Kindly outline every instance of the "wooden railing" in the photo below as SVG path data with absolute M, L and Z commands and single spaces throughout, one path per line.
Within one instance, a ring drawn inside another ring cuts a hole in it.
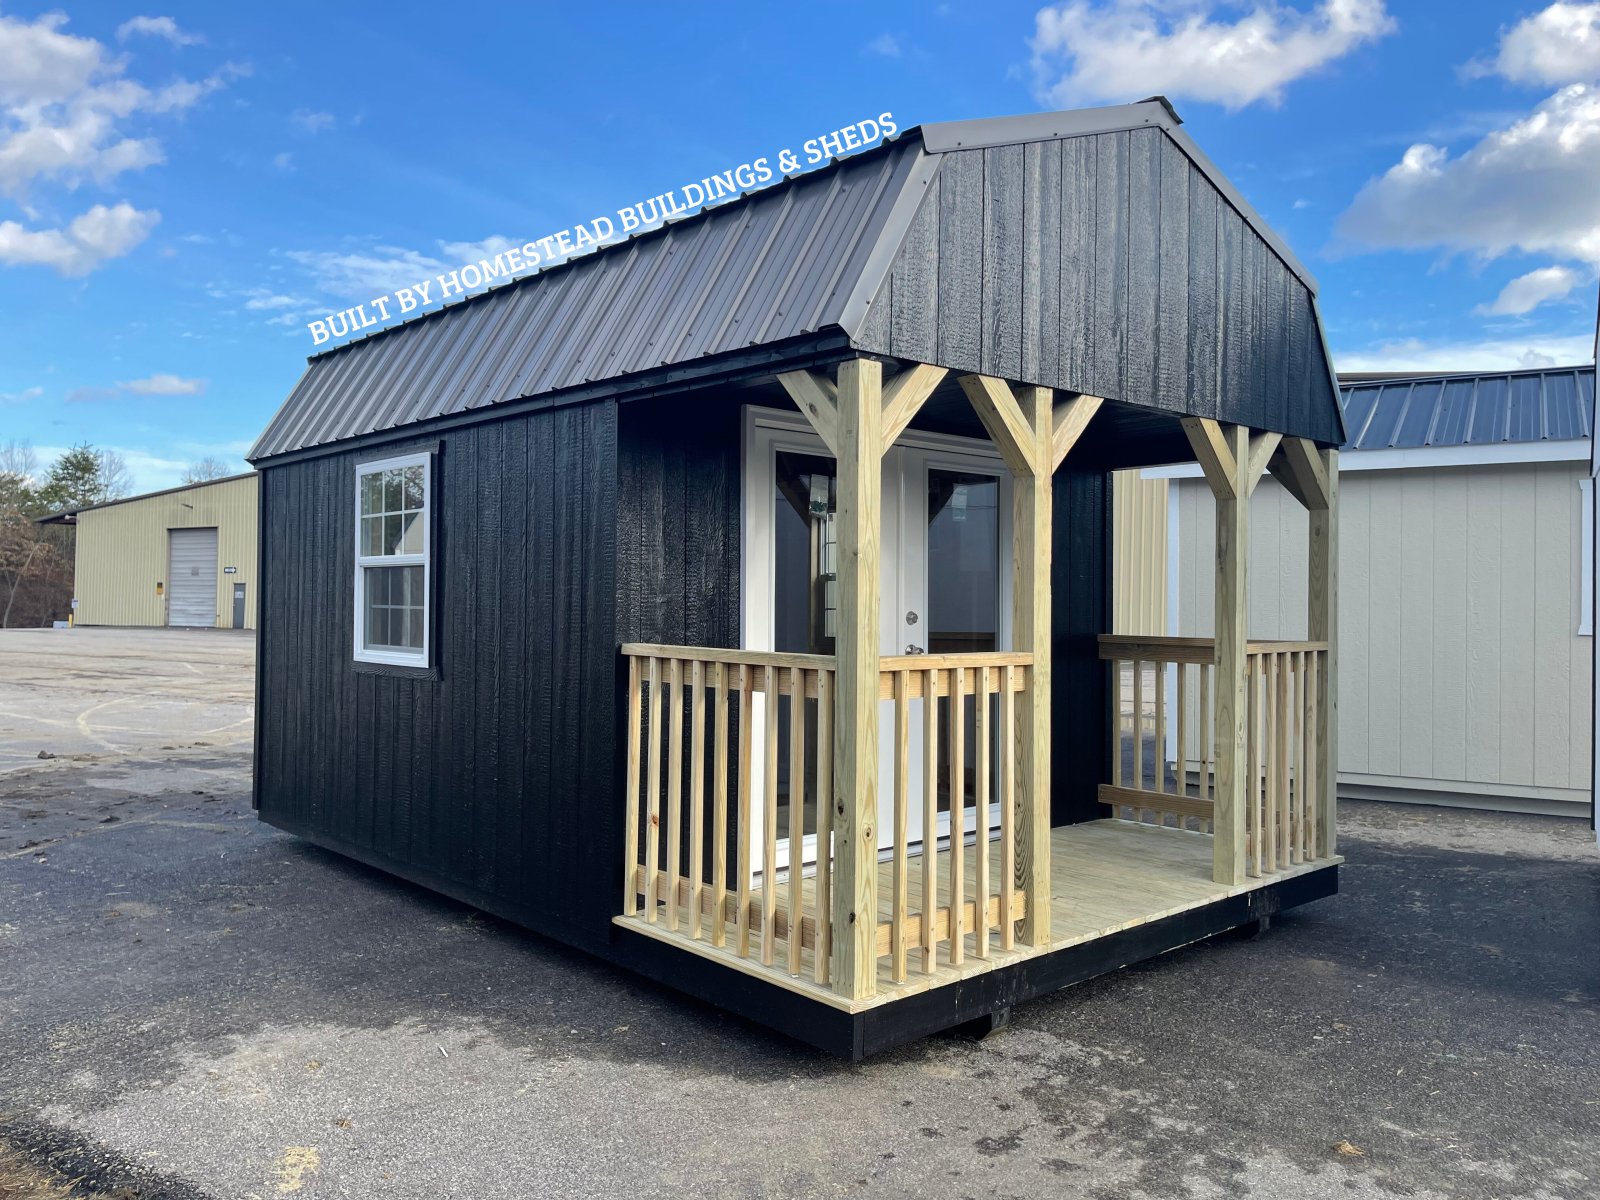
M 624 915 L 828 985 L 832 914 L 834 659 L 821 656 L 631 644 L 621 647 L 627 663 Z M 1009 949 L 1026 905 L 1014 882 L 1014 799 L 1017 773 L 1016 696 L 1029 684 L 1030 656 L 1004 654 L 888 657 L 880 661 L 880 699 L 893 702 L 894 742 L 884 747 L 892 806 L 892 843 L 879 866 L 876 950 L 894 981 L 962 962 L 966 951 L 987 957 L 992 942 Z M 939 830 L 943 814 L 945 850 L 924 854 L 924 830 Z
M 1101 803 L 1135 820 L 1209 833 L 1214 831 L 1215 651 L 1212 639 L 1102 635 L 1099 656 L 1112 664 L 1112 780 L 1099 788 Z M 1257 641 L 1246 646 L 1247 730 L 1245 829 L 1248 870 L 1255 875 L 1269 874 L 1326 853 L 1318 844 L 1320 797 L 1317 781 L 1318 743 L 1322 735 L 1317 708 L 1318 674 L 1326 668 L 1326 643 Z
M 1327 645 L 1319 642 L 1251 642 L 1247 647 L 1248 735 L 1246 830 L 1246 851 L 1251 872 L 1257 876 L 1317 858 L 1323 853 L 1317 841 L 1322 792 L 1317 785 L 1318 740 L 1322 735 L 1317 708 L 1318 674 L 1326 669 Z
M 992 935 L 1002 950 L 1014 946 L 1015 924 L 1025 913 L 1025 899 L 1015 886 L 1017 761 L 1016 696 L 1028 686 L 1032 656 L 1018 652 L 889 657 L 880 662 L 880 697 L 894 700 L 895 730 L 893 749 L 893 840 L 888 881 L 890 893 L 887 946 L 892 980 L 902 983 L 907 977 L 909 949 L 917 948 L 916 966 L 927 974 L 938 968 L 942 945 L 945 964 L 959 966 L 964 960 L 968 935 L 972 935 L 974 956 L 988 958 Z M 920 823 L 922 847 L 929 845 L 928 831 L 940 828 L 940 766 L 944 765 L 946 853 L 918 853 L 914 868 L 910 860 L 912 701 L 920 699 Z M 946 751 L 941 764 L 941 737 Z
M 1099 790 L 1101 801 L 1119 814 L 1128 809 L 1133 819 L 1164 826 L 1170 817 L 1175 826 L 1209 832 L 1212 815 L 1212 747 L 1214 743 L 1214 644 L 1210 638 L 1147 638 L 1104 635 L 1100 639 L 1100 657 L 1112 663 L 1112 779 Z M 1175 723 L 1176 753 L 1167 756 L 1169 717 Z M 1168 664 L 1175 668 L 1169 680 Z

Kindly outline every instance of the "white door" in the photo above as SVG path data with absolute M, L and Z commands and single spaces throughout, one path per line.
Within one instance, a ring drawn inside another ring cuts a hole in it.
M 995 650 L 1009 645 L 1010 479 L 988 441 L 907 434 L 884 456 L 882 489 L 880 654 L 889 655 Z M 832 654 L 837 592 L 833 512 L 836 501 L 836 467 L 822 442 L 798 415 L 749 409 L 745 445 L 744 498 L 743 645 L 746 649 Z M 894 713 L 892 701 L 880 705 L 879 830 L 884 847 L 892 839 Z M 922 796 L 921 701 L 912 702 L 909 793 L 914 798 Z M 752 851 L 758 873 L 762 851 L 763 778 L 754 779 Z M 755 762 L 764 755 L 764 696 L 757 696 L 752 748 Z M 908 805 L 909 837 L 914 844 L 923 839 L 921 802 Z M 779 782 L 779 829 L 787 829 L 786 784 Z M 939 837 L 948 837 L 948 813 L 941 811 Z M 778 869 L 786 866 L 787 844 L 780 839 Z M 940 777 L 940 796 L 949 797 L 949 779 Z M 948 752 L 940 751 L 940 772 L 948 771 Z M 807 858 L 815 857 L 814 841 L 808 837 Z
M 214 627 L 217 622 L 218 530 L 214 528 L 175 529 L 169 530 L 168 606 L 167 624 L 171 626 Z

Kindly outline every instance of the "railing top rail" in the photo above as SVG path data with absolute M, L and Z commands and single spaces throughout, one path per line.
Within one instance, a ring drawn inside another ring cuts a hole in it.
M 1246 655 L 1260 655 L 1276 653 L 1327 651 L 1328 645 L 1326 641 L 1286 641 L 1251 641 L 1246 644 Z
M 891 673 L 903 670 L 919 670 L 1011 666 L 1030 667 L 1033 662 L 1032 652 L 1007 651 L 942 654 L 925 654 L 886 656 L 880 658 L 880 673 Z
M 1100 648 L 1099 657 L 1105 660 L 1137 660 L 1151 662 L 1215 663 L 1215 644 L 1212 638 L 1101 634 L 1098 639 Z M 1254 640 L 1246 643 L 1245 654 L 1255 656 L 1282 653 L 1327 651 L 1328 645 L 1326 641 Z
M 782 653 L 735 649 L 640 643 L 624 643 L 620 648 L 623 655 L 631 657 L 697 660 L 702 662 L 760 666 L 793 667 L 808 670 L 834 670 L 836 662 L 834 656 L 793 653 Z

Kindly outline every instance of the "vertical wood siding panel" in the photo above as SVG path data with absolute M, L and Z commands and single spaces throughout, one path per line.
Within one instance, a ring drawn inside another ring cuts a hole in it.
M 938 322 L 940 295 L 939 237 L 941 206 L 941 171 L 936 173 L 910 224 L 891 271 L 891 339 L 895 354 L 920 362 L 934 362 L 938 356 Z
M 502 611 L 506 617 L 499 632 L 497 662 L 500 677 L 501 735 L 504 747 L 502 767 L 508 784 L 502 797 L 496 848 L 497 877 L 505 885 L 522 869 L 519 856 L 523 841 L 529 787 L 527 731 L 531 717 L 524 677 L 529 622 L 521 617 L 533 588 L 529 562 L 533 520 L 531 486 L 528 469 L 529 423 L 508 421 L 503 427 L 500 466 L 504 512 L 502 531 Z
M 1571 787 L 1568 768 L 1573 730 L 1571 695 L 1572 642 L 1577 623 L 1573 582 L 1577 575 L 1572 557 L 1571 518 L 1578 489 L 1566 464 L 1545 464 L 1532 468 L 1535 524 L 1531 536 L 1535 557 L 1535 573 L 1522 593 L 1523 603 L 1532 606 L 1534 625 L 1534 693 L 1533 782 L 1541 787 Z
M 1195 415 L 1216 417 L 1221 387 L 1221 331 L 1224 314 L 1221 273 L 1220 220 L 1216 193 L 1209 183 L 1191 167 L 1190 180 L 1189 261 L 1188 287 L 1189 329 L 1187 411 Z
M 529 765 L 523 805 L 522 849 L 525 862 L 542 862 L 549 854 L 562 852 L 553 839 L 552 812 L 561 801 L 564 778 L 555 749 L 555 726 L 558 709 L 569 702 L 555 667 L 554 612 L 566 580 L 555 542 L 556 494 L 570 483 L 557 477 L 557 423 L 551 418 L 530 425 L 527 460 L 532 501 L 528 553 L 528 584 L 532 599 L 529 607 L 540 617 L 525 647 L 526 665 L 523 687 L 529 710 L 526 733 Z M 529 889 L 540 905 L 549 905 L 548 882 L 540 882 Z
M 1249 259 L 1242 220 L 1229 206 L 1219 203 L 1219 271 L 1222 283 L 1220 348 L 1221 352 L 1220 388 L 1217 414 L 1220 419 L 1237 423 L 1249 423 L 1248 391 L 1251 385 L 1251 355 L 1247 353 L 1251 317 Z
M 1502 495 L 1500 630 L 1501 673 L 1500 716 L 1502 728 L 1501 755 L 1501 782 L 1523 786 L 1535 783 L 1536 625 L 1534 607 L 1525 600 L 1530 580 L 1536 579 L 1537 488 L 1535 471 L 1526 468 L 1505 473 Z
M 568 484 L 556 490 L 552 519 L 554 559 L 556 564 L 552 654 L 553 693 L 556 697 L 552 743 L 552 769 L 546 822 L 549 845 L 574 861 L 579 827 L 574 809 L 586 766 L 582 752 L 582 722 L 586 717 L 583 692 L 582 607 L 587 600 L 582 532 L 584 522 L 587 412 L 565 409 L 556 412 L 555 431 L 556 476 Z M 552 874 L 545 902 L 551 909 L 567 917 L 577 901 L 567 871 Z
M 1092 283 L 1096 333 L 1093 350 L 1095 392 L 1103 396 L 1120 397 L 1125 395 L 1124 365 L 1127 357 L 1127 319 L 1129 200 L 1129 134 L 1123 132 L 1096 136 L 1096 178 L 1095 269 Z
M 1432 778 L 1443 780 L 1466 779 L 1467 717 L 1466 708 L 1467 670 L 1467 591 L 1468 555 L 1477 551 L 1469 542 L 1467 522 L 1469 473 L 1460 469 L 1431 472 L 1434 478 L 1434 591 L 1430 638 L 1434 681 L 1431 712 L 1426 715 L 1433 730 Z
M 1373 514 L 1380 514 L 1366 530 L 1371 548 L 1370 576 L 1367 581 L 1369 600 L 1369 661 L 1368 668 L 1370 769 L 1375 773 L 1393 775 L 1400 773 L 1400 750 L 1402 681 L 1400 677 L 1401 635 L 1400 625 L 1402 555 L 1399 482 L 1385 474 L 1374 479 L 1369 489 Z
M 1190 162 L 1180 149 L 1165 136 L 1158 141 L 1160 157 L 1159 284 L 1154 403 L 1169 411 L 1191 412 L 1188 371 L 1190 303 Z
M 579 873 L 567 886 L 580 901 L 579 921 L 597 930 L 609 930 L 609 920 L 621 907 L 614 890 L 588 887 L 583 881 L 612 877 L 623 855 L 622 796 L 616 772 L 620 757 L 617 720 L 619 706 L 616 605 L 617 495 L 617 406 L 614 402 L 590 408 L 587 434 L 586 519 L 582 555 L 585 564 L 583 692 L 584 713 L 580 753 L 586 765 L 579 809 L 583 834 L 579 845 L 589 853 L 573 857 Z M 737 506 L 718 533 L 723 538 L 737 538 Z M 737 612 L 737 588 L 731 603 Z
M 1431 634 L 1437 620 L 1435 600 L 1436 571 L 1435 564 L 1434 490 L 1432 472 L 1395 472 L 1399 501 L 1390 518 L 1400 525 L 1399 670 L 1400 699 L 1399 720 L 1399 774 L 1428 779 L 1433 769 L 1433 668 Z
M 982 304 L 984 163 L 982 151 L 961 151 L 946 155 L 941 165 L 939 277 L 939 362 L 958 370 L 982 371 Z
M 1061 385 L 1073 390 L 1093 392 L 1099 382 L 1094 370 L 1094 351 L 1097 335 L 1095 303 L 1097 192 L 1095 138 L 1077 138 L 1061 143 L 1061 250 L 1059 316 L 1060 323 Z
M 1493 783 L 1502 781 L 1500 751 L 1502 735 L 1500 713 L 1502 554 L 1502 473 L 1493 472 L 1474 479 L 1467 489 L 1467 540 L 1470 548 L 1467 560 L 1466 689 L 1467 730 L 1466 743 L 1466 778 Z
M 1286 392 L 1292 405 L 1299 411 L 1309 411 L 1315 406 L 1309 387 L 1309 367 L 1310 355 L 1307 339 L 1316 335 L 1310 312 L 1308 293 L 1299 280 L 1290 278 L 1287 284 L 1287 313 Z
M 1339 692 L 1339 769 L 1369 774 L 1373 769 L 1370 733 L 1371 723 L 1372 602 L 1371 583 L 1375 570 L 1371 533 L 1372 517 L 1372 491 L 1369 486 L 1352 487 L 1340 490 L 1340 555 L 1338 652 Z
M 1128 136 L 1128 255 L 1125 320 L 1126 361 L 1123 396 L 1128 402 L 1153 406 L 1158 402 L 1157 365 L 1161 268 L 1161 145 L 1168 140 L 1163 132 L 1152 128 L 1132 131 Z
M 508 497 L 503 467 L 506 426 L 502 421 L 481 425 L 476 454 L 479 476 L 476 501 L 479 512 L 474 550 L 482 569 L 480 585 L 471 598 L 477 652 L 475 721 L 478 752 L 477 820 L 481 831 L 475 839 L 478 886 L 493 893 L 499 886 L 498 859 L 505 832 L 505 810 L 511 800 L 505 780 L 506 732 L 505 674 L 503 656 L 506 619 L 520 608 L 503 606 L 507 559 L 503 544 Z
M 1042 329 L 1054 315 L 1054 307 L 1059 295 L 1059 256 L 1045 256 L 1042 247 L 1047 215 L 1045 211 L 1045 161 L 1047 157 L 1060 161 L 1057 143 L 1030 143 L 1023 147 L 1023 197 L 1021 339 L 1021 379 L 1055 379 L 1055 364 L 1043 353 Z M 1050 231 L 1052 239 L 1059 235 L 1059 216 Z M 1057 189 L 1056 206 L 1060 203 Z
M 1024 157 L 1022 145 L 991 147 L 982 151 L 984 166 L 982 290 L 982 334 L 981 357 L 984 373 L 1006 379 L 1020 378 L 1022 362 L 1024 243 Z

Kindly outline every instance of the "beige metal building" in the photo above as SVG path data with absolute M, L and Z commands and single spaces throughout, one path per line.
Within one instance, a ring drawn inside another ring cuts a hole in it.
M 250 473 L 109 502 L 65 514 L 76 527 L 75 588 L 75 622 L 90 625 L 256 628 L 259 476 Z
M 1339 785 L 1341 795 L 1579 815 L 1590 811 L 1594 582 L 1590 452 L 1595 396 L 1593 367 L 1493 375 L 1362 381 L 1343 388 L 1349 439 L 1340 461 L 1339 607 Z M 1270 477 L 1255 492 L 1251 513 L 1250 637 L 1289 640 L 1305 636 L 1306 512 Z M 1157 542 L 1168 561 L 1167 633 L 1210 636 L 1215 515 L 1210 490 L 1191 467 L 1150 472 L 1170 483 L 1166 536 Z M 1150 542 L 1130 526 L 1117 532 L 1125 555 Z

